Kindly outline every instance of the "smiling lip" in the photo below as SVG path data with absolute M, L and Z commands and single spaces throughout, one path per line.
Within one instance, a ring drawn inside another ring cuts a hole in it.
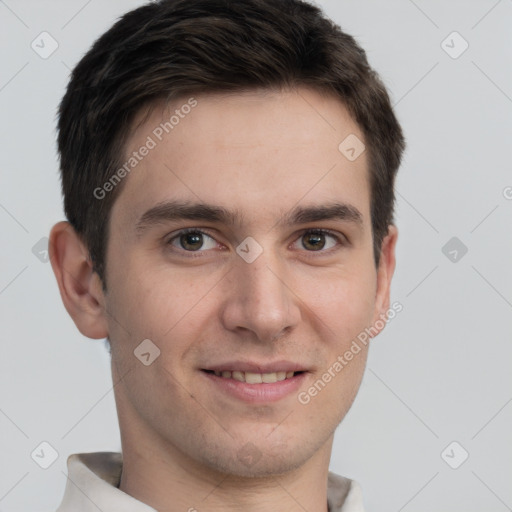
M 293 393 L 297 393 L 307 374 L 305 372 L 296 374 L 291 378 L 271 383 L 264 383 L 252 384 L 235 380 L 231 378 L 225 378 L 203 370 L 201 372 L 217 390 L 240 400 L 251 403 L 261 403 L 274 402 L 283 398 Z
M 284 361 L 266 364 L 249 363 L 239 361 L 215 365 L 207 369 L 201 369 L 201 372 L 216 389 L 240 400 L 251 403 L 264 403 L 277 401 L 293 393 L 297 393 L 308 372 L 302 366 L 295 363 Z M 242 381 L 232 377 L 232 372 L 236 372 L 238 378 L 242 373 L 261 374 L 279 374 L 281 379 L 274 382 L 267 382 L 251 383 Z

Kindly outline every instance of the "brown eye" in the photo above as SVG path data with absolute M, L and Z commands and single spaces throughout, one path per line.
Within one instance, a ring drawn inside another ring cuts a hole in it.
M 321 234 L 313 233 L 308 233 L 302 236 L 303 246 L 308 249 L 314 250 L 318 250 L 322 249 L 325 245 L 325 235 Z
M 201 248 L 203 244 L 203 235 L 200 233 L 187 233 L 180 235 L 179 240 L 182 248 L 189 250 L 197 250 Z
M 183 230 L 170 239 L 167 244 L 179 250 L 190 252 L 204 252 L 205 250 L 215 248 L 217 245 L 215 240 L 208 234 L 200 230 L 194 229 Z
M 309 252 L 322 252 L 327 253 L 331 249 L 343 245 L 342 239 L 335 234 L 327 230 L 317 229 L 313 230 L 309 230 L 303 233 L 301 237 L 299 238 L 301 247 L 298 248 L 305 249 Z

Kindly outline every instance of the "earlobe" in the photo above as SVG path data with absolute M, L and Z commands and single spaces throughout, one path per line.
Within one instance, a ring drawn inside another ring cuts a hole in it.
M 387 313 L 390 306 L 390 295 L 391 281 L 394 273 L 396 261 L 395 255 L 395 251 L 398 234 L 397 226 L 391 225 L 388 228 L 388 233 L 382 243 L 379 264 L 377 271 L 377 284 L 373 324 L 375 325 L 379 319 L 381 320 L 387 317 Z
M 50 233 L 49 246 L 49 253 L 51 265 L 57 280 L 63 304 L 79 330 L 83 335 L 94 339 L 107 338 L 108 332 L 104 304 L 104 297 L 99 276 L 92 270 L 92 264 L 88 256 L 88 251 L 69 222 L 62 221 L 54 225 Z

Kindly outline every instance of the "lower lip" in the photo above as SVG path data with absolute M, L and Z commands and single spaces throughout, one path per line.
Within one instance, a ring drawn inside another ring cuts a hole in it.
M 217 388 L 230 395 L 241 400 L 251 403 L 264 403 L 277 401 L 293 393 L 297 393 L 306 376 L 306 372 L 297 374 L 290 378 L 272 383 L 250 384 L 245 382 L 241 382 L 231 378 L 225 378 L 205 371 L 201 371 Z

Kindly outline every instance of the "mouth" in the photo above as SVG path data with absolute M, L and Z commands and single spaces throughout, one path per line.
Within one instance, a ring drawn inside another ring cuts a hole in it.
M 277 401 L 294 394 L 298 393 L 306 378 L 308 371 L 300 369 L 290 369 L 290 364 L 276 365 L 271 368 L 264 368 L 253 365 L 248 368 L 243 363 L 246 368 L 234 369 L 239 367 L 234 365 L 227 368 L 217 368 L 201 369 L 200 373 L 204 375 L 212 392 L 212 401 L 219 396 L 224 396 L 251 404 L 263 404 Z
M 297 375 L 304 373 L 304 371 L 281 371 L 266 373 L 247 372 L 238 370 L 233 371 L 225 370 L 211 370 L 203 369 L 202 371 L 225 379 L 229 379 L 250 384 L 269 384 L 283 381 L 292 378 Z

